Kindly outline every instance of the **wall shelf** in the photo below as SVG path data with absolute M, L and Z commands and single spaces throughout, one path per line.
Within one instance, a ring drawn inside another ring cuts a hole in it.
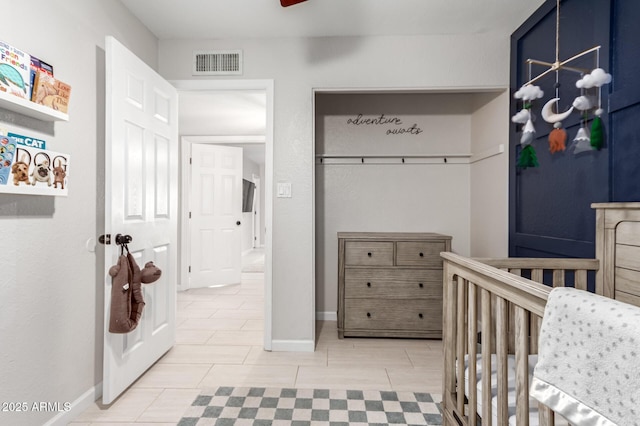
M 38 104 L 22 98 L 0 91 L 0 108 L 12 111 L 44 121 L 68 121 L 69 117 L 68 114 L 62 113 L 46 106 Z

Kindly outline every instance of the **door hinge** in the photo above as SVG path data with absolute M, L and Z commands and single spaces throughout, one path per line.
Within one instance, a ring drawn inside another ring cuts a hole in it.
M 111 244 L 111 234 L 102 234 L 104 235 L 100 235 L 98 240 L 100 244 L 109 245 Z
M 191 273 L 191 266 L 188 267 L 188 272 Z
M 189 212 L 189 219 L 193 218 L 192 217 L 192 212 Z
M 189 164 L 192 164 L 192 158 L 189 158 Z

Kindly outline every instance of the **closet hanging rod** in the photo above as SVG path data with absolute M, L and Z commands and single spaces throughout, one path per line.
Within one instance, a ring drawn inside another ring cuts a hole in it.
M 316 163 L 329 165 L 330 164 L 424 164 L 468 164 L 471 154 L 453 154 L 449 155 L 443 154 L 435 155 L 368 155 L 364 156 L 348 155 L 316 155 Z
M 471 157 L 471 154 L 436 154 L 414 155 L 326 155 L 318 154 L 315 158 L 322 158 L 326 159 L 333 158 L 358 159 L 363 158 L 382 158 L 399 159 L 406 158 L 404 159 L 417 158 L 467 158 Z

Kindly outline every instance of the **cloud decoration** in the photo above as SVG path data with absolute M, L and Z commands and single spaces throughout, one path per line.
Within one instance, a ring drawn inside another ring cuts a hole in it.
M 572 106 L 576 109 L 577 109 L 581 111 L 585 111 L 590 109 L 594 106 L 594 102 L 588 97 L 583 95 L 578 97 L 573 101 Z
M 519 90 L 515 92 L 514 97 L 517 99 L 521 99 L 525 101 L 528 101 L 541 98 L 543 97 L 544 93 L 539 86 L 529 85 L 523 85 Z
M 584 76 L 576 82 L 576 88 L 583 88 L 587 89 L 595 87 L 600 87 L 611 82 L 612 78 L 611 74 L 606 73 L 602 68 L 595 68 L 591 73 Z
M 529 110 L 527 109 L 522 109 L 511 118 L 512 122 L 524 124 L 525 123 L 532 118 Z

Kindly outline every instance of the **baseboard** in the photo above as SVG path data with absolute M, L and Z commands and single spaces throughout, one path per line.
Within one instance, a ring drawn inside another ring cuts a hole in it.
M 82 395 L 74 401 L 72 402 L 69 410 L 60 413 L 44 424 L 44 426 L 65 426 L 79 416 L 93 403 L 102 396 L 102 383 L 100 383 L 88 390 Z
M 316 320 L 323 321 L 337 321 L 337 313 L 334 311 L 328 311 L 326 312 L 316 312 Z
M 315 342 L 312 340 L 272 340 L 272 344 L 271 351 L 278 352 L 314 352 L 315 348 Z

